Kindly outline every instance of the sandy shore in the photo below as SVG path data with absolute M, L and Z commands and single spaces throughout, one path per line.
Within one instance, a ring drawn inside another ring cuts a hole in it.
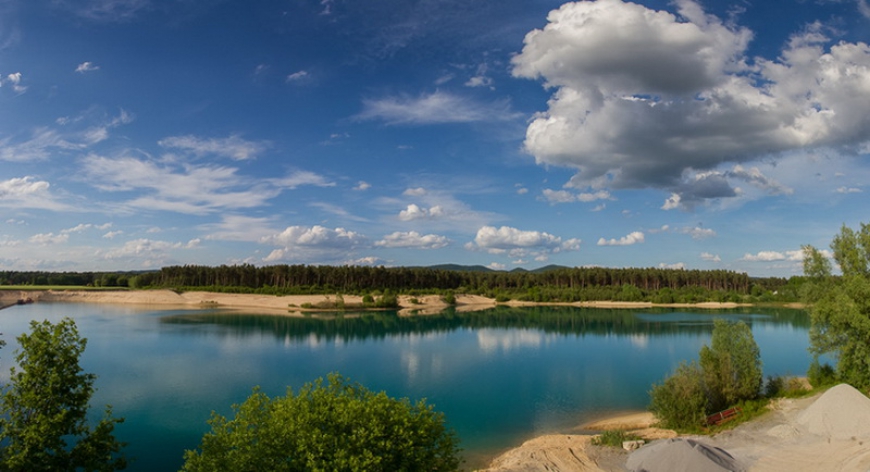
M 124 304 L 167 307 L 193 308 L 214 307 L 243 310 L 256 310 L 266 313 L 300 315 L 304 312 L 317 311 L 319 307 L 336 302 L 336 295 L 296 295 L 284 296 L 222 293 L 195 291 L 178 293 L 170 290 L 1 290 L 0 295 L 0 306 L 13 304 L 18 300 L 31 299 L 35 302 L 66 302 Z M 644 302 L 611 302 L 607 301 L 564 303 L 542 303 L 511 301 L 504 305 L 516 307 L 531 306 L 566 306 L 600 308 L 622 308 L 631 309 L 661 307 L 714 309 L 733 308 L 746 305 L 713 302 L 694 304 L 655 304 Z M 435 314 L 448 307 L 438 295 L 414 296 L 399 296 L 400 315 L 421 314 Z M 456 310 L 461 312 L 483 310 L 497 306 L 495 299 L 474 295 L 456 295 Z M 344 303 L 349 306 L 362 306 L 362 296 L 343 295 Z
M 770 411 L 760 417 L 714 436 L 686 436 L 675 440 L 694 440 L 716 449 L 726 451 L 733 459 L 734 470 L 765 472 L 822 472 L 870 470 L 870 449 L 865 444 L 870 442 L 870 399 L 847 385 L 841 385 L 802 399 L 781 399 L 771 402 Z M 620 416 L 583 425 L 583 430 L 628 430 L 647 439 L 648 445 L 632 453 L 618 448 L 591 445 L 592 435 L 552 435 L 537 437 L 497 457 L 484 472 L 542 472 L 546 471 L 603 472 L 632 470 L 632 463 L 651 452 L 645 448 L 667 446 L 669 439 L 676 436 L 675 432 L 655 428 L 653 416 L 647 412 Z

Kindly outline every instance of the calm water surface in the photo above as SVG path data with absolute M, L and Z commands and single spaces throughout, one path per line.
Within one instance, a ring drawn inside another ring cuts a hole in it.
M 73 317 L 88 343 L 82 362 L 84 370 L 97 374 L 97 393 L 91 403 L 97 413 L 106 402 L 127 421 L 116 429 L 119 439 L 129 442 L 127 453 L 135 459 L 128 471 L 175 471 L 181 466 L 183 450 L 197 447 L 212 409 L 228 416 L 232 411 L 230 405 L 244 401 L 256 384 L 273 397 L 335 370 L 375 391 L 383 390 L 395 397 L 427 398 L 460 435 L 468 466 L 482 466 L 494 455 L 536 434 L 569 431 L 580 423 L 618 411 L 646 408 L 650 384 L 661 380 L 682 361 L 695 359 L 701 346 L 709 342 L 714 317 L 747 321 L 761 349 L 765 375 L 804 374 L 808 365 L 808 319 L 803 311 L 759 308 L 723 311 L 646 310 L 642 311 L 563 308 L 497 308 L 482 312 L 401 318 L 391 313 L 298 318 L 233 314 L 215 310 L 155 311 L 120 306 L 40 303 L 0 311 L 0 330 L 8 344 L 0 353 L 0 381 L 6 383 L 18 334 L 28 331 L 30 319 L 58 321 L 65 316 Z

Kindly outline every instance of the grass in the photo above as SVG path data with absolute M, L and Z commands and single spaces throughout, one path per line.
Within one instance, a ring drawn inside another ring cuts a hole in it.
M 628 441 L 632 441 L 642 439 L 638 436 L 627 432 L 623 430 L 608 430 L 594 437 L 591 441 L 593 445 L 600 446 L 622 447 L 623 442 Z

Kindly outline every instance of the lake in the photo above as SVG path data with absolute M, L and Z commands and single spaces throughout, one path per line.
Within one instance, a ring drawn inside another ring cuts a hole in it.
M 499 307 L 481 312 L 401 317 L 392 312 L 315 316 L 299 318 L 240 314 L 215 310 L 158 310 L 109 305 L 39 303 L 0 310 L 0 330 L 8 344 L 0 353 L 0 381 L 7 383 L 18 334 L 29 331 L 29 320 L 73 318 L 88 344 L 81 361 L 84 370 L 98 375 L 92 409 L 97 415 L 108 402 L 126 422 L 118 427 L 115 434 L 129 445 L 125 452 L 134 459 L 128 471 L 172 471 L 181 467 L 183 450 L 197 447 L 212 409 L 229 416 L 232 404 L 242 402 L 258 384 L 271 397 L 336 371 L 376 391 L 384 390 L 394 397 L 424 398 L 445 414 L 450 425 L 459 433 L 468 467 L 485 465 L 494 455 L 540 433 L 571 431 L 586 421 L 622 411 L 646 409 L 650 384 L 660 381 L 682 361 L 696 359 L 699 349 L 709 342 L 715 316 L 748 323 L 761 350 L 765 375 L 804 375 L 811 359 L 807 351 L 809 320 L 803 310 L 750 308 L 723 311 L 658 309 L 616 310 L 558 307 L 511 308 Z

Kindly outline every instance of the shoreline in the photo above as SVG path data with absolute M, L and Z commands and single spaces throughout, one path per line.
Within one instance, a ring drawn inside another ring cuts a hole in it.
M 269 314 L 282 314 L 288 316 L 301 316 L 305 313 L 341 311 L 333 307 L 317 307 L 335 303 L 336 295 L 270 295 L 225 293 L 201 291 L 177 292 L 168 289 L 150 290 L 89 290 L 23 289 L 19 290 L 0 290 L 0 305 L 13 304 L 22 299 L 31 299 L 35 302 L 98 303 L 153 306 L 190 309 L 211 308 L 224 308 L 238 310 L 261 310 Z M 494 299 L 476 295 L 456 295 L 455 309 L 460 312 L 480 311 L 499 306 L 519 307 L 550 306 L 615 309 L 672 308 L 727 309 L 752 306 L 754 305 L 729 302 L 716 302 L 657 304 L 650 302 L 595 301 L 564 303 L 542 303 L 511 300 L 505 303 L 499 303 Z M 451 306 L 444 302 L 439 295 L 426 295 L 415 297 L 401 294 L 398 298 L 399 304 L 399 314 L 403 316 L 436 314 Z M 362 296 L 342 295 L 343 303 L 350 311 L 377 311 L 378 309 L 363 307 Z

